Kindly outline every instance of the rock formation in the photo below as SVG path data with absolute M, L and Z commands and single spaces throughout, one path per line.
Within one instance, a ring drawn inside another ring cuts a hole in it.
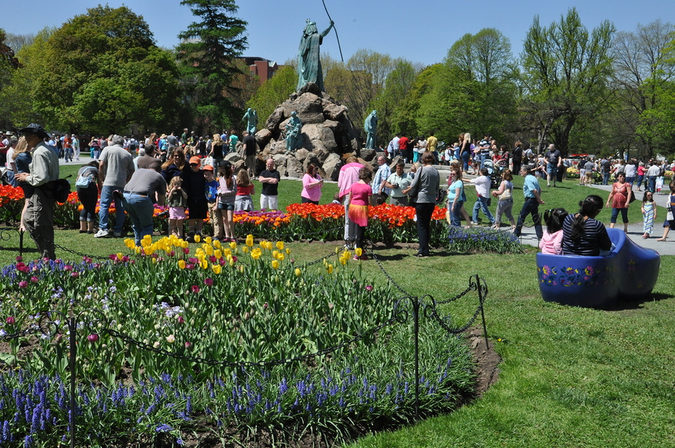
M 305 174 L 308 163 L 313 163 L 319 167 L 322 177 L 336 181 L 345 155 L 354 154 L 368 162 L 374 159 L 376 151 L 361 149 L 361 139 L 358 131 L 349 118 L 347 107 L 341 105 L 311 82 L 305 86 L 298 92 L 292 94 L 289 99 L 277 107 L 269 117 L 264 127 L 254 135 L 261 150 L 263 160 L 273 157 L 282 176 L 301 178 Z M 303 125 L 302 129 L 303 147 L 289 154 L 286 150 L 283 131 L 292 111 L 296 111 Z

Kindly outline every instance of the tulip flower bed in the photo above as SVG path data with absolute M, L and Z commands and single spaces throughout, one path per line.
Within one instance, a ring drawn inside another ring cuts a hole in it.
M 414 384 L 412 323 L 393 320 L 395 306 L 410 308 L 408 302 L 398 302 L 389 285 L 373 285 L 360 276 L 360 265 L 349 252 L 328 256 L 313 265 L 297 265 L 283 242 L 255 244 L 250 234 L 245 243 L 222 245 L 207 238 L 191 251 L 186 242 L 169 236 L 153 242 L 148 236 L 137 249 L 129 239 L 126 247 L 105 263 L 52 261 L 18 262 L 3 269 L 0 285 L 0 335 L 6 337 L 27 329 L 34 333 L 10 339 L 10 350 L 0 358 L 13 368 L 0 375 L 0 445 L 5 446 L 55 446 L 63 444 L 68 432 L 68 331 L 63 322 L 69 314 L 77 317 L 78 360 L 77 437 L 91 446 L 114 446 L 151 441 L 182 444 L 195 434 L 227 439 L 229 433 L 252 434 L 263 428 L 289 432 L 291 439 L 308 427 L 345 439 L 355 427 L 363 428 L 408 422 L 414 417 Z M 450 410 L 473 388 L 472 360 L 464 343 L 422 318 L 420 357 L 420 412 L 423 416 Z M 27 354 L 19 349 L 27 345 L 33 348 Z
M 327 241 L 338 241 L 344 238 L 344 206 L 337 204 L 316 205 L 312 204 L 290 204 L 285 211 L 272 211 L 234 212 L 235 234 L 240 235 L 252 234 L 260 238 L 280 240 L 289 242 L 305 239 Z M 509 253 L 522 253 L 519 244 L 512 244 L 515 240 L 503 232 L 494 232 L 485 229 L 466 232 L 455 229 L 448 230 L 446 222 L 446 209 L 436 207 L 432 216 L 430 243 L 432 247 L 448 249 L 456 253 L 484 252 Z M 388 243 L 413 243 L 418 241 L 414 207 L 406 207 L 384 204 L 369 207 L 369 221 L 365 236 L 372 241 Z M 0 222 L 17 222 L 23 206 L 23 194 L 21 188 L 3 187 L 0 191 Z M 75 193 L 71 193 L 66 203 L 56 205 L 55 224 L 61 227 L 74 228 L 78 226 L 79 212 L 82 208 Z M 154 211 L 154 227 L 162 233 L 167 233 L 167 208 L 156 205 Z M 213 233 L 208 218 L 205 222 L 204 234 Z M 111 214 L 115 215 L 116 211 L 113 203 Z

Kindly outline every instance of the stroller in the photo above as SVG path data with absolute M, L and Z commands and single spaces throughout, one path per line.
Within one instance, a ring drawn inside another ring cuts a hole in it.
M 491 182 L 491 188 L 497 188 L 501 181 L 501 175 L 502 167 L 496 165 L 491 159 L 486 159 L 483 163 L 483 167 L 487 169 Z

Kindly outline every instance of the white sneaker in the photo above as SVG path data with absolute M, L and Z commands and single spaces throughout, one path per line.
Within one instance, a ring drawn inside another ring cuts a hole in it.
M 103 229 L 99 229 L 99 231 L 93 236 L 96 238 L 106 238 L 110 236 L 110 234 L 108 230 Z

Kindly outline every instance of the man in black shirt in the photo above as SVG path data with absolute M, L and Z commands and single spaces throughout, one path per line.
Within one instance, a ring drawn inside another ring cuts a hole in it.
M 280 173 L 275 168 L 275 161 L 271 158 L 266 161 L 266 170 L 262 171 L 259 177 L 259 181 L 262 183 L 261 204 L 261 209 L 270 210 L 278 210 L 278 184 L 280 180 Z
M 547 165 L 546 169 L 547 175 L 547 184 L 550 188 L 551 179 L 555 188 L 556 184 L 557 174 L 558 169 L 562 164 L 562 159 L 560 155 L 560 151 L 556 149 L 554 144 L 550 144 L 547 153 L 545 154 L 545 158 Z

